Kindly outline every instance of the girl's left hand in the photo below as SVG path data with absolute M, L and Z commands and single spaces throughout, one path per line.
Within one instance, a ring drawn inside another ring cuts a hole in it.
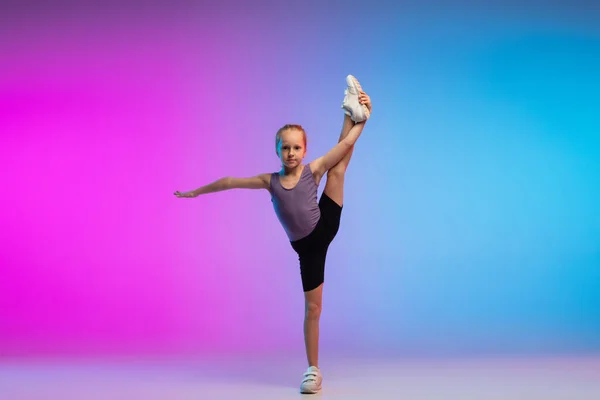
M 372 106 L 370 98 L 365 92 L 361 91 L 359 93 L 359 100 L 360 104 L 362 104 L 366 105 L 370 113 L 372 110 Z

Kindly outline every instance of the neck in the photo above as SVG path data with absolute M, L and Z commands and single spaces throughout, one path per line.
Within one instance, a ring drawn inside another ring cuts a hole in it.
M 287 175 L 299 175 L 303 169 L 304 168 L 303 164 L 299 164 L 295 167 L 291 168 L 284 166 L 283 166 L 281 172 L 280 170 L 280 174 Z

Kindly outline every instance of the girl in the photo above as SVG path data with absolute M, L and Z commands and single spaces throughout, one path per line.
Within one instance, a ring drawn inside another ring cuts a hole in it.
M 345 113 L 342 131 L 338 143 L 325 155 L 307 164 L 302 163 L 306 153 L 306 133 L 300 125 L 284 125 L 276 134 L 276 152 L 282 163 L 282 168 L 279 172 L 262 174 L 246 178 L 225 177 L 192 191 L 173 193 L 178 197 L 195 197 L 204 194 L 238 188 L 255 189 L 265 189 L 269 191 L 276 214 L 299 258 L 301 276 L 305 299 L 304 334 L 308 366 L 301 384 L 301 393 L 317 393 L 321 389 L 322 377 L 318 364 L 318 343 L 325 261 L 328 248 L 338 231 L 343 203 L 344 176 L 352 155 L 355 143 L 361 134 L 372 108 L 369 96 L 363 92 L 359 83 L 351 74 L 346 77 L 347 87 L 342 107 Z M 317 204 L 317 191 L 321 178 L 327 173 L 326 187 Z

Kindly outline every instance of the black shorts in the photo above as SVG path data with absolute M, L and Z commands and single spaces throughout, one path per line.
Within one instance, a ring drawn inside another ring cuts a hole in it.
M 323 192 L 319 202 L 320 214 L 320 218 L 316 226 L 310 234 L 298 240 L 290 242 L 293 248 L 298 254 L 300 265 L 300 270 L 304 292 L 315 289 L 324 282 L 324 271 L 327 252 L 329 246 L 335 237 L 338 231 L 340 223 L 342 208 Z

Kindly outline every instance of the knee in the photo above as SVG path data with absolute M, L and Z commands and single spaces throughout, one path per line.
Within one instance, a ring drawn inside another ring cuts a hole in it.
M 330 180 L 343 181 L 347 166 L 340 163 L 329 170 L 327 174 L 327 179 Z
M 308 303 L 306 307 L 306 313 L 305 318 L 311 320 L 317 320 L 320 318 L 321 310 L 321 305 L 317 303 Z

